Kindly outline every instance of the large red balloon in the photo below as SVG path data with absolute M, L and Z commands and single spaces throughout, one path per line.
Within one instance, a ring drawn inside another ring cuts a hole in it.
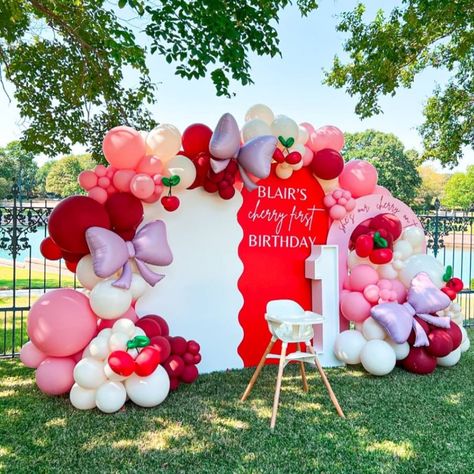
M 444 330 L 448 332 L 448 333 L 452 339 L 453 343 L 453 350 L 457 349 L 461 344 L 462 340 L 462 332 L 459 326 L 455 323 L 451 321 L 450 324 L 450 328 Z
M 88 197 L 84 196 L 70 196 L 59 203 L 54 209 L 49 218 L 48 225 L 49 234 L 59 247 L 68 252 L 79 254 L 84 254 L 89 253 L 89 251 L 85 237 L 85 232 L 89 227 L 96 226 L 110 229 L 110 219 L 103 205 Z
M 340 175 L 344 167 L 344 161 L 340 153 L 331 149 L 323 149 L 316 153 L 311 163 L 313 173 L 320 179 L 329 180 L 336 178 Z
M 152 346 L 148 346 L 141 350 L 139 354 L 135 360 L 135 372 L 138 376 L 145 377 L 152 374 L 160 363 L 160 354 L 158 350 Z
M 421 347 L 416 348 L 411 346 L 409 354 L 402 362 L 403 367 L 408 371 L 418 374 L 428 374 L 434 371 L 436 367 L 437 363 L 436 357 L 429 355 L 425 349 Z
M 105 208 L 109 215 L 112 227 L 115 230 L 123 231 L 125 230 L 136 229 L 143 218 L 143 206 L 141 200 L 130 193 L 122 192 L 113 194 L 109 197 L 105 204 Z
M 444 357 L 448 355 L 453 349 L 453 341 L 447 330 L 437 328 L 432 330 L 428 336 L 429 341 L 429 345 L 426 349 L 429 354 L 436 357 Z
M 213 131 L 209 127 L 203 124 L 197 123 L 189 126 L 185 129 L 182 135 L 182 145 L 186 156 L 193 159 L 199 152 L 209 152 L 209 145 Z
M 51 237 L 47 237 L 41 242 L 40 247 L 40 251 L 44 258 L 51 260 L 58 260 L 62 258 L 62 252 L 60 247 L 55 243 Z

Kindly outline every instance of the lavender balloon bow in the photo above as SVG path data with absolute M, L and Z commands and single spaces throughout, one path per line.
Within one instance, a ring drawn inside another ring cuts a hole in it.
M 429 340 L 423 328 L 414 318 L 415 315 L 421 319 L 435 326 L 445 328 L 449 328 L 450 324 L 450 318 L 434 316 L 428 313 L 435 313 L 448 307 L 451 302 L 450 298 L 433 284 L 428 274 L 421 272 L 416 275 L 413 279 L 408 293 L 407 302 L 403 304 L 393 303 L 382 303 L 371 308 L 371 315 L 386 331 L 393 340 L 399 344 L 404 343 L 408 338 L 413 327 L 416 337 L 414 347 L 429 346 Z
M 173 257 L 167 241 L 165 222 L 158 220 L 147 224 L 138 231 L 132 241 L 125 241 L 117 234 L 109 230 L 99 227 L 90 227 L 86 232 L 86 239 L 93 261 L 93 268 L 96 275 L 102 278 L 107 278 L 123 267 L 122 275 L 111 285 L 124 289 L 129 289 L 131 284 L 132 272 L 129 260 L 133 258 L 141 275 L 152 287 L 165 276 L 158 274 L 147 267 L 146 263 L 161 266 L 168 265 L 172 262 Z
M 236 159 L 241 177 L 246 189 L 252 191 L 258 187 L 250 178 L 248 173 L 262 179 L 269 176 L 271 168 L 272 157 L 277 144 L 277 138 L 270 135 L 257 136 L 246 143 L 241 147 L 240 132 L 235 118 L 231 114 L 227 113 L 221 117 L 211 138 L 209 149 L 212 156 L 210 163 L 212 168 L 215 173 L 219 173 L 225 169 L 231 159 Z

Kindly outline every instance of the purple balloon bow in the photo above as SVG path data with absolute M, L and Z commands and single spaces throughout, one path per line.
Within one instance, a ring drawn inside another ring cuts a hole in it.
M 152 287 L 165 276 L 158 274 L 147 267 L 146 263 L 161 266 L 168 265 L 172 262 L 173 257 L 167 241 L 165 222 L 158 220 L 147 224 L 138 231 L 132 241 L 125 241 L 117 234 L 109 230 L 99 227 L 91 227 L 86 230 L 86 239 L 93 261 L 93 268 L 96 275 L 102 278 L 107 278 L 123 267 L 121 277 L 114 282 L 113 286 L 124 289 L 129 289 L 131 284 L 132 272 L 129 259 L 133 258 L 141 275 Z
M 416 337 L 414 347 L 429 346 L 429 341 L 425 331 L 414 317 L 416 315 L 421 319 L 435 326 L 445 328 L 449 328 L 450 324 L 450 318 L 435 316 L 429 313 L 435 313 L 448 307 L 451 302 L 450 298 L 433 284 L 428 274 L 421 272 L 416 275 L 413 279 L 409 290 L 406 303 L 400 304 L 391 302 L 378 304 L 371 309 L 371 315 L 386 331 L 392 339 L 399 344 L 404 343 L 408 338 L 413 327 Z
M 272 159 L 277 143 L 277 138 L 271 135 L 265 135 L 256 137 L 247 142 L 241 148 L 240 132 L 235 118 L 230 114 L 226 113 L 220 119 L 212 135 L 209 147 L 210 152 L 212 156 L 210 164 L 214 172 L 218 173 L 224 170 L 231 159 L 236 159 L 243 182 L 246 188 L 251 191 L 256 189 L 257 185 L 249 178 L 249 173 L 261 179 L 268 177 L 270 173 Z

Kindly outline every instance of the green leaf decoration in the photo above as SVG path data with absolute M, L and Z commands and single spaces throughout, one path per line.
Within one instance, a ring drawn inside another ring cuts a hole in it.
M 289 137 L 286 141 L 286 145 L 284 145 L 288 148 L 290 148 L 295 143 L 295 139 L 293 137 Z
M 180 182 L 180 177 L 177 175 L 172 175 L 169 180 L 169 186 L 175 186 L 179 184 Z
M 374 237 L 374 242 L 378 249 L 379 248 L 386 248 L 388 247 L 388 243 L 387 240 L 382 237 L 381 236 L 379 232 L 375 232 Z
M 127 342 L 127 349 L 141 348 L 144 347 L 148 346 L 150 344 L 150 340 L 147 336 L 143 336 L 139 335 L 141 336 L 136 336 L 132 339 Z
M 170 178 L 163 177 L 162 180 L 162 184 L 167 187 L 171 186 L 170 182 Z
M 278 139 L 283 146 L 286 146 L 286 141 L 284 137 L 280 135 L 279 137 L 278 135 Z
M 453 273 L 453 269 L 451 265 L 448 265 L 446 268 L 446 270 L 443 276 L 443 280 L 444 282 L 448 282 L 452 277 Z

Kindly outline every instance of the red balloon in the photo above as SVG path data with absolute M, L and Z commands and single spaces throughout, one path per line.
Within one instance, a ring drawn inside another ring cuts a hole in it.
M 446 286 L 440 289 L 444 293 L 453 301 L 456 299 L 457 295 L 457 294 L 453 289 L 448 287 L 449 286 Z
M 340 153 L 331 149 L 322 149 L 316 153 L 311 163 L 312 172 L 320 179 L 329 180 L 333 179 L 339 176 L 343 170 L 344 166 L 344 161 Z
M 113 372 L 119 375 L 127 377 L 133 373 L 135 369 L 135 361 L 131 355 L 127 352 L 121 350 L 117 350 L 109 354 L 108 359 L 108 363 Z
M 179 388 L 180 382 L 178 378 L 173 377 L 171 378 L 170 379 L 170 390 L 173 391 L 177 390 Z
M 130 229 L 126 230 L 114 230 L 114 232 L 120 236 L 124 241 L 129 241 L 133 240 L 134 237 L 136 232 L 136 229 Z
M 155 320 L 160 325 L 161 331 L 161 335 L 164 336 L 169 336 L 169 327 L 165 319 L 160 316 L 156 315 L 150 315 L 147 315 L 140 319 L 149 318 Z
M 206 178 L 210 168 L 210 160 L 211 156 L 207 152 L 202 152 L 197 155 L 192 160 L 195 166 L 196 170 L 196 177 L 192 185 L 187 188 L 189 189 L 193 189 L 200 186 L 203 186 L 206 181 Z
M 367 220 L 357 226 L 354 230 L 351 236 L 351 241 L 352 245 L 354 245 L 358 237 L 362 235 L 368 234 L 372 231 L 371 230 L 369 226 L 371 220 Z
M 73 253 L 62 250 L 62 258 L 66 261 L 76 263 L 78 263 L 85 254 L 83 254 Z
M 65 261 L 65 262 L 67 269 L 73 273 L 76 273 L 76 269 L 77 269 L 78 262 Z
M 428 336 L 430 332 L 432 327 L 426 322 L 417 316 L 415 316 L 415 320 L 420 324 Z M 413 345 L 415 341 L 416 336 L 414 331 L 412 328 L 412 330 L 407 341 L 410 345 Z
M 170 357 L 171 353 L 171 346 L 169 342 L 165 337 L 161 336 L 155 336 L 149 339 L 152 346 L 156 348 L 159 351 L 160 355 L 160 359 L 161 361 L 165 361 Z
M 181 356 L 184 362 L 186 365 L 193 364 L 194 364 L 194 355 L 188 352 L 187 352 Z
M 115 230 L 125 230 L 136 229 L 143 218 L 143 206 L 141 200 L 130 193 L 121 192 L 113 194 L 109 197 L 105 204 L 105 208 L 109 215 L 112 227 Z
M 153 373 L 160 363 L 160 355 L 158 350 L 152 346 L 147 346 L 141 350 L 139 354 L 135 360 L 135 373 L 141 377 L 145 377 Z
M 409 354 L 402 362 L 403 366 L 407 371 L 422 375 L 431 373 L 435 370 L 437 363 L 436 357 L 433 356 L 427 353 L 425 349 L 421 347 L 416 348 L 411 346 Z
M 196 365 L 200 363 L 202 359 L 202 358 L 200 354 L 196 354 L 195 356 L 194 354 L 194 364 L 196 364 Z
M 135 326 L 141 328 L 145 333 L 147 337 L 151 338 L 157 336 L 161 336 L 162 334 L 160 324 L 149 316 L 144 317 L 139 319 L 135 324 Z
M 453 349 L 453 341 L 447 330 L 437 328 L 432 330 L 428 336 L 429 341 L 429 345 L 426 349 L 429 354 L 436 357 L 444 357 L 448 355 Z
M 194 365 L 186 365 L 183 370 L 180 377 L 180 380 L 185 383 L 193 383 L 198 378 L 199 374 L 197 367 Z
M 455 323 L 451 321 L 450 324 L 450 328 L 444 330 L 448 332 L 448 333 L 452 339 L 453 343 L 453 350 L 457 349 L 461 344 L 462 340 L 462 332 L 459 326 Z
M 40 247 L 40 251 L 44 258 L 51 260 L 58 260 L 62 258 L 62 252 L 60 247 L 55 243 L 51 237 L 47 237 L 41 242 Z
M 385 229 L 388 233 L 392 235 L 393 240 L 397 240 L 400 236 L 402 232 L 402 226 L 399 218 L 394 215 L 390 214 L 379 214 L 371 219 L 370 228 L 376 231 L 380 229 Z
M 96 226 L 110 229 L 110 219 L 103 205 L 88 197 L 84 196 L 70 196 L 59 203 L 54 209 L 49 217 L 48 226 L 49 233 L 52 238 L 60 248 L 68 252 L 79 254 L 86 254 L 90 252 L 85 238 L 85 232 L 89 227 Z
M 191 159 L 201 152 L 209 152 L 209 145 L 213 132 L 208 126 L 200 123 L 196 123 L 189 126 L 185 129 L 182 135 L 182 144 L 185 155 Z
M 463 290 L 464 286 L 464 285 L 463 281 L 459 278 L 453 277 L 447 282 L 446 286 L 449 288 L 450 288 L 457 293 L 458 293 Z
M 193 340 L 189 340 L 187 343 L 187 351 L 194 355 L 198 354 L 200 350 L 200 346 L 197 342 Z
M 167 372 L 170 378 L 179 377 L 182 373 L 185 367 L 185 363 L 181 357 L 177 355 L 171 355 L 168 360 L 163 363 L 163 366 Z
M 182 337 L 177 336 L 179 337 L 173 337 L 171 341 L 171 350 L 173 354 L 182 355 L 186 352 L 187 347 L 187 343 L 185 339 Z

